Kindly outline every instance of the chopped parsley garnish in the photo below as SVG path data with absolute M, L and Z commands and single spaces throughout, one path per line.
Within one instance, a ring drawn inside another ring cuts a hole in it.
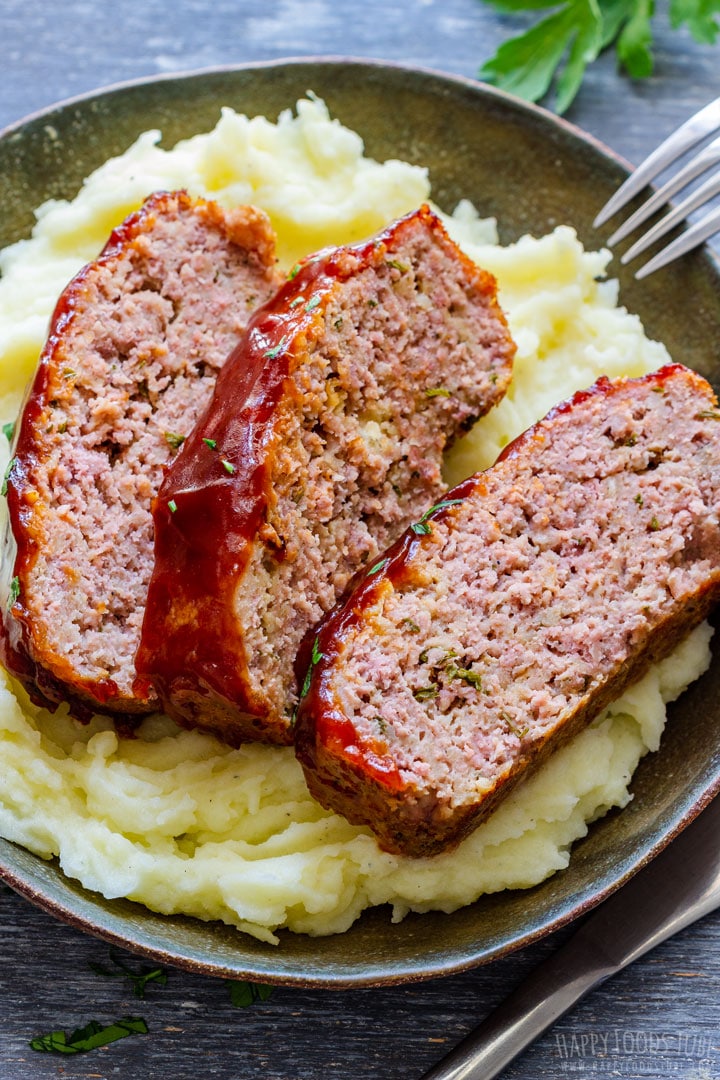
M 313 642 L 310 663 L 307 670 L 300 695 L 300 701 L 304 698 L 308 692 L 311 684 L 313 668 L 324 658 L 324 654 L 320 650 L 318 637 L 316 636 Z
M 217 441 L 213 439 L 207 438 L 203 438 L 202 440 L 210 449 L 215 450 L 217 447 Z
M 640 508 L 644 505 L 644 501 L 643 497 L 641 493 L 637 493 L 634 498 L 634 500 Z
M 167 505 L 170 513 L 174 514 L 177 510 L 177 505 L 175 499 L 169 500 Z
M 518 739 L 522 739 L 527 733 L 529 729 L 528 725 L 521 729 L 519 729 L 507 712 L 501 710 L 500 717 L 506 724 L 510 730 Z
M 431 526 L 427 522 L 423 521 L 415 522 L 411 526 L 412 531 L 418 535 L 427 535 L 431 533 Z
M 11 442 L 14 436 L 15 424 L 14 422 L 9 422 L 2 425 L 2 430 L 8 441 Z
M 144 999 L 146 986 L 150 983 L 154 983 L 160 986 L 166 986 L 168 976 L 162 967 L 145 967 L 135 971 L 114 953 L 110 951 L 110 961 L 116 970 L 109 969 L 100 964 L 90 963 L 90 968 L 94 973 L 103 977 L 114 978 L 127 978 L 132 984 L 134 996 L 140 999 Z
M 373 565 L 367 572 L 367 576 L 371 576 L 376 574 L 388 564 L 389 560 L 387 557 L 382 559 Z
M 11 608 L 18 599 L 20 594 L 20 585 L 19 576 L 14 576 L 10 585 L 8 605 L 8 609 Z
M 466 682 L 479 691 L 482 687 L 482 678 L 480 673 L 466 668 L 460 668 L 452 665 L 445 670 L 449 679 L 453 679 L 458 678 Z
M 233 475 L 235 473 L 236 469 L 234 465 L 226 459 L 222 457 L 221 462 L 224 469 L 229 475 Z
M 405 618 L 403 621 L 403 625 L 406 626 L 411 633 L 420 633 L 420 628 L 413 620 L 409 618 Z
M 64 421 L 59 424 L 57 429 L 58 433 L 62 434 L 66 433 L 67 429 L 67 421 Z
M 273 991 L 272 987 L 264 984 L 232 980 L 226 980 L 232 1005 L 236 1007 L 246 1008 L 258 1002 L 264 1002 L 270 998 Z
M 438 687 L 435 685 L 423 687 L 413 691 L 413 695 L 416 700 L 420 702 L 427 700 L 430 700 L 436 697 L 439 691 Z
M 409 266 L 398 261 L 399 260 L 387 260 L 387 264 L 391 267 L 396 269 L 402 273 L 409 271 Z
M 384 718 L 377 714 L 374 718 L 382 735 L 387 735 L 387 724 Z
M 305 312 L 308 313 L 318 307 L 321 301 L 319 295 L 314 295 L 308 302 L 305 307 Z
M 263 355 L 265 358 L 274 359 L 282 352 L 287 340 L 287 336 L 283 336 L 279 343 L 274 347 L 266 351 Z
M 650 523 L 650 531 L 658 531 L 661 527 L 659 521 L 656 516 L 652 516 Z
M 185 440 L 186 436 L 170 432 L 164 432 L 164 437 L 171 449 L 176 450 L 182 445 Z
M 300 699 L 303 699 L 307 694 L 309 690 L 312 678 L 312 665 L 307 669 L 300 695 Z
M 697 413 L 694 418 L 698 420 L 709 419 L 716 420 L 720 420 L 720 412 L 713 410 L 704 410 Z
M 426 398 L 443 397 L 447 398 L 451 396 L 451 391 L 443 387 L 428 388 L 424 392 Z
M 410 526 L 413 532 L 419 535 L 426 535 L 430 533 L 431 529 L 428 523 L 428 519 L 435 513 L 441 510 L 455 505 L 459 505 L 463 500 L 459 499 L 451 499 L 442 501 L 430 507 L 423 515 L 418 522 L 414 523 Z
M 103 1025 L 96 1021 L 91 1021 L 84 1028 L 79 1028 L 68 1034 L 63 1031 L 56 1031 L 32 1039 L 29 1043 L 30 1048 L 36 1051 L 59 1054 L 74 1054 L 89 1051 L 134 1034 L 146 1034 L 149 1030 L 143 1018 L 124 1017 L 107 1025 Z
M 367 300 L 367 305 L 372 308 L 376 308 L 378 305 L 378 301 L 372 298 Z
M 8 463 L 4 475 L 2 485 L 0 488 L 0 494 L 4 496 L 7 495 L 8 485 L 9 478 L 16 461 L 16 457 L 12 457 Z

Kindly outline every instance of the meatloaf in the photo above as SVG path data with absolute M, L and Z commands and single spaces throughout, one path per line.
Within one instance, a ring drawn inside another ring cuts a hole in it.
M 152 559 L 153 529 L 150 506 L 165 464 L 171 459 L 209 399 L 219 367 L 236 344 L 252 310 L 269 297 L 278 284 L 272 231 L 265 214 L 249 206 L 224 213 L 216 204 L 179 193 L 155 193 L 113 233 L 100 257 L 76 275 L 59 300 L 39 366 L 24 407 L 6 480 L 10 527 L 6 547 L 3 655 L 6 666 L 26 684 L 37 702 L 50 705 L 67 699 L 82 720 L 93 711 L 132 716 L 157 706 L 153 697 L 133 692 L 134 664 Z
M 720 593 L 720 412 L 710 387 L 700 376 L 680 366 L 669 366 L 645 378 L 612 382 L 605 378 L 559 407 L 508 447 L 494 467 L 465 481 L 422 517 L 357 584 L 355 590 L 322 624 L 312 646 L 306 692 L 299 709 L 295 744 L 312 794 L 323 804 L 374 830 L 385 849 L 413 856 L 433 855 L 455 844 L 479 824 L 513 785 L 592 719 L 704 617 Z
M 296 699 L 293 665 L 303 635 L 330 609 L 357 568 L 367 564 L 442 492 L 441 461 L 444 447 L 502 397 L 510 378 L 514 346 L 497 302 L 495 280 L 462 255 L 428 207 L 422 207 L 365 244 L 321 252 L 294 269 L 275 299 L 253 318 L 246 334 L 220 376 L 211 405 L 169 469 L 155 505 L 156 555 L 137 665 L 139 675 L 152 680 L 167 711 L 181 723 L 213 729 L 231 744 L 251 738 L 289 744 Z

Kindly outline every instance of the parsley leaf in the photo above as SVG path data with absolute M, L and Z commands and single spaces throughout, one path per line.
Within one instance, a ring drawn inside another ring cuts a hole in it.
M 486 62 L 480 72 L 480 77 L 506 90 L 532 101 L 538 101 L 547 93 L 566 53 L 570 53 L 557 82 L 557 110 L 561 113 L 567 109 L 578 90 L 587 65 L 596 58 L 602 46 L 602 18 L 597 0 L 568 0 L 559 9 L 546 16 L 527 31 L 501 45 L 494 56 Z M 537 8 L 551 5 L 520 1 L 510 6 L 508 0 L 500 0 L 497 4 L 502 10 L 517 10 L 523 7 Z
M 262 1002 L 268 1000 L 272 994 L 272 987 L 264 984 L 231 980 L 226 980 L 232 1005 L 236 1007 L 248 1007 L 259 1001 Z
M 287 334 L 281 338 L 278 344 L 264 352 L 262 357 L 269 359 L 274 359 L 278 357 L 284 348 L 288 339 Z
M 429 518 L 437 512 L 449 507 L 460 504 L 463 500 L 461 499 L 448 499 L 437 503 L 431 506 L 422 516 L 418 522 L 412 524 L 410 527 L 415 534 L 420 535 L 427 535 L 431 532 L 431 528 L 427 523 Z
M 110 961 L 116 970 L 109 969 L 100 964 L 90 963 L 91 970 L 102 977 L 114 977 L 127 978 L 132 984 L 134 995 L 141 1000 L 145 998 L 145 989 L 148 983 L 155 983 L 160 986 L 166 986 L 168 976 L 162 967 L 143 967 L 135 971 L 114 953 L 110 951 Z
M 16 458 L 12 457 L 8 462 L 2 481 L 2 485 L 0 488 L 0 494 L 4 496 L 7 495 L 10 476 L 16 462 Z
M 319 638 L 316 636 L 313 642 L 311 657 L 305 676 L 302 688 L 299 697 L 300 702 L 307 694 L 311 685 L 313 668 L 325 657 L 319 647 Z
M 578 92 L 587 67 L 604 50 L 615 45 L 619 65 L 633 78 L 645 78 L 653 72 L 653 21 L 656 0 L 509 0 L 485 0 L 503 13 L 536 12 L 553 9 L 527 30 L 503 43 L 478 73 L 482 79 L 531 101 L 540 101 L 555 84 L 557 112 L 565 112 Z M 702 44 L 715 44 L 720 33 L 720 0 L 669 0 L 670 23 L 675 30 L 685 24 L 696 41 Z
M 14 436 L 15 422 L 9 422 L 2 425 L 2 430 L 9 443 L 10 441 L 11 443 Z
M 15 576 L 12 580 L 10 586 L 8 604 L 8 611 L 16 603 L 19 598 L 20 592 L 20 583 L 19 576 Z
M 36 1051 L 60 1054 L 74 1054 L 88 1051 L 133 1034 L 146 1034 L 149 1030 L 143 1018 L 125 1017 L 105 1026 L 96 1021 L 91 1021 L 83 1028 L 76 1029 L 69 1035 L 63 1031 L 57 1031 L 33 1038 L 29 1043 L 30 1048 Z
M 185 440 L 186 436 L 172 432 L 166 431 L 164 434 L 164 438 L 172 450 L 177 450 Z
M 636 0 L 632 13 L 626 20 L 617 40 L 617 55 L 621 63 L 632 77 L 643 78 L 652 75 L 654 64 L 652 52 L 652 31 L 651 22 L 655 0 Z M 620 6 L 615 0 L 615 6 Z
M 703 44 L 714 44 L 720 31 L 720 26 L 715 18 L 720 12 L 720 0 L 670 0 L 670 23 L 675 30 L 685 23 L 696 41 Z
M 319 640 L 317 636 L 316 636 L 313 642 L 311 660 L 313 666 L 317 664 L 324 658 L 324 654 L 320 651 L 319 646 Z

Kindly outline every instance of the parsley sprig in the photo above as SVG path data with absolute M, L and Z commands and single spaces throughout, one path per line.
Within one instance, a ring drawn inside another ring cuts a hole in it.
M 144 1000 L 146 987 L 150 983 L 154 983 L 159 986 L 166 986 L 168 976 L 162 967 L 144 967 L 134 970 L 119 957 L 111 951 L 110 956 L 111 968 L 91 961 L 89 966 L 94 973 L 107 978 L 126 978 L 131 982 L 134 996 Z
M 542 100 L 554 84 L 556 93 L 555 108 L 560 115 L 567 110 L 579 90 L 587 68 L 603 51 L 614 45 L 619 66 L 634 78 L 646 78 L 653 72 L 653 18 L 655 14 L 655 0 L 503 0 L 485 0 L 504 14 L 552 10 L 526 31 L 506 41 L 479 71 L 481 78 L 530 101 Z M 714 44 L 720 32 L 720 0 L 669 0 L 669 19 L 674 30 L 686 25 L 695 40 L 702 44 Z

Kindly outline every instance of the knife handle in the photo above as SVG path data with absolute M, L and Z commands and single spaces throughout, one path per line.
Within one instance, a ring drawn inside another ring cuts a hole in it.
M 720 798 L 716 798 L 678 837 L 585 920 L 578 931 L 558 950 L 537 967 L 506 1000 L 437 1065 L 424 1074 L 421 1080 L 491 1080 L 591 989 L 691 923 L 720 906 Z

